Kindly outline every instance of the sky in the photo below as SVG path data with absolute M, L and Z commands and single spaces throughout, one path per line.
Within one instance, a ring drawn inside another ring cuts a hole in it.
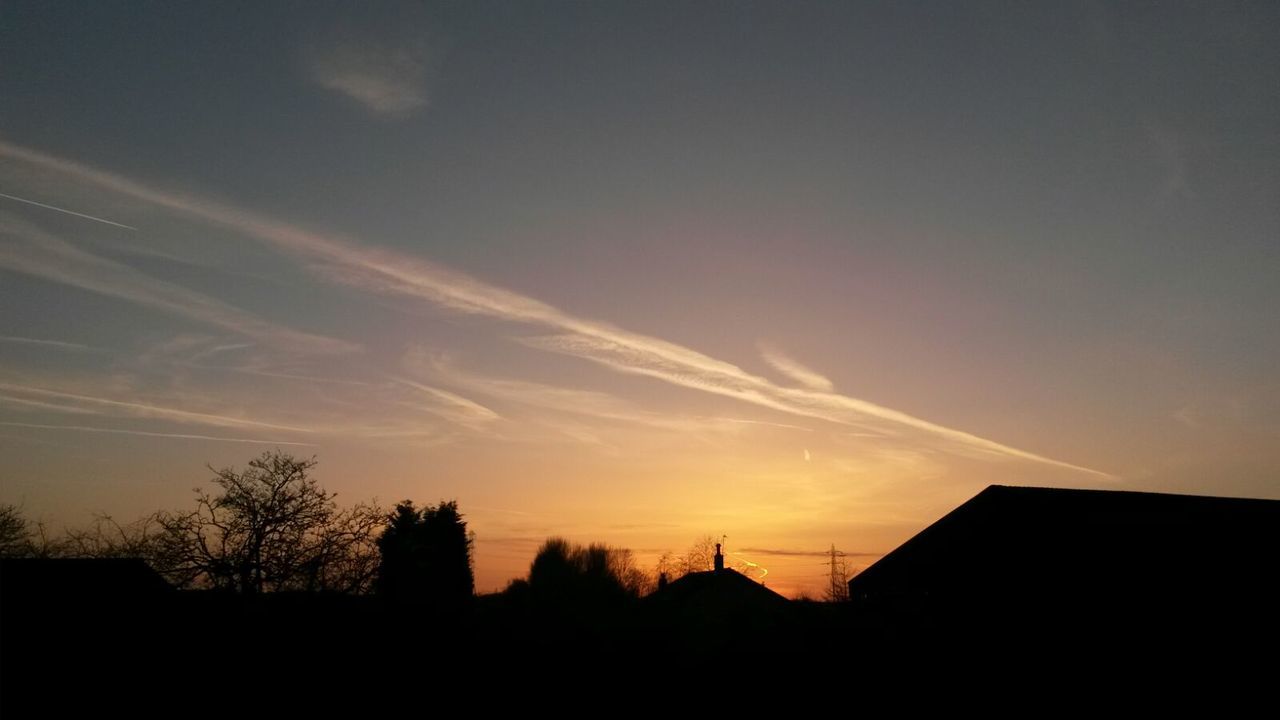
M 186 507 L 213 472 L 275 449 L 319 458 L 315 476 L 340 502 L 456 499 L 476 537 L 477 589 L 494 591 L 525 572 L 536 548 L 550 534 L 629 547 L 647 565 L 708 535 L 724 539 L 729 562 L 786 594 L 821 592 L 831 545 L 861 569 L 991 483 L 1280 498 L 1280 5 L 1273 3 L 1007 3 L 849 2 L 88 3 L 19 1 L 0 4 L 0 496 L 53 528 Z

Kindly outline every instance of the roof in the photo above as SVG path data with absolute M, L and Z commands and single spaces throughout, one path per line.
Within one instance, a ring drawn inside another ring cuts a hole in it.
M 744 623 L 773 622 L 788 609 L 790 601 L 772 590 L 732 569 L 687 574 L 645 598 L 646 609 L 676 623 L 694 623 L 700 625 L 730 625 Z
M 1276 551 L 1280 548 L 1280 501 L 1117 491 L 990 486 L 879 560 L 849 582 L 851 597 L 858 601 L 945 603 L 971 605 L 1033 601 L 1042 607 L 1083 603 L 1167 602 L 1230 598 L 1251 602 L 1271 592 Z
M 789 601 L 778 593 L 734 570 L 727 569 L 689 573 L 668 584 L 665 588 L 654 593 L 652 597 L 660 597 L 671 602 L 689 603 L 694 602 L 755 602 L 767 604 L 785 603 Z
M 0 559 L 0 590 L 6 600 L 29 601 L 41 601 L 53 599 L 87 599 L 110 600 L 152 596 L 172 590 L 171 586 L 140 558 L 78 559 L 23 559 Z

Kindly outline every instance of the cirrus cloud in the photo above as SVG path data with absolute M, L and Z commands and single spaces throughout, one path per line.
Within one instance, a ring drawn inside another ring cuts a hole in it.
M 647 376 L 673 385 L 727 397 L 794 416 L 812 418 L 851 428 L 869 428 L 884 433 L 911 432 L 945 449 L 986 458 L 1017 459 L 1112 479 L 1108 473 L 1024 450 L 863 399 L 825 389 L 784 387 L 728 362 L 683 345 L 575 315 L 531 297 L 496 286 L 431 262 L 383 248 L 373 248 L 342 236 L 318 233 L 215 201 L 156 189 L 117 175 L 0 141 L 0 155 L 64 174 L 90 184 L 240 232 L 304 262 L 330 280 L 375 294 L 407 297 L 463 313 L 552 330 L 552 334 L 521 338 L 526 346 L 588 360 L 622 373 Z
M 404 118 L 428 106 L 441 55 L 439 39 L 418 21 L 402 24 L 384 23 L 385 27 L 357 29 L 345 27 L 339 35 L 317 43 L 304 53 L 306 70 L 312 82 L 359 104 L 372 113 L 389 118 Z

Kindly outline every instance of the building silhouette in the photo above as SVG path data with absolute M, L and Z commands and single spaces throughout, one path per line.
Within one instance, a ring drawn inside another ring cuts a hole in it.
M 928 527 L 849 581 L 850 600 L 871 626 L 919 640 L 998 642 L 1008 646 L 1033 647 L 1090 645 L 1155 652 L 1155 648 L 1219 646 L 1244 636 L 1277 639 L 1277 552 L 1280 548 L 1280 501 L 1132 492 L 991 486 Z

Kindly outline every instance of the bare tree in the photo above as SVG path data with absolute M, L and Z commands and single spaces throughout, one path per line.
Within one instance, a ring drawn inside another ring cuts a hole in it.
M 608 557 L 609 571 L 631 596 L 638 597 L 645 595 L 652 591 L 656 583 L 656 579 L 641 568 L 632 551 L 626 548 L 608 548 Z
M 95 515 L 93 524 L 83 529 L 67 529 L 61 543 L 60 554 L 72 557 L 97 558 L 119 558 L 138 557 L 150 560 L 155 554 L 158 535 L 162 529 L 154 514 L 130 523 L 122 524 L 109 515 Z
M 664 552 L 657 562 L 655 569 L 655 576 L 659 577 L 665 575 L 668 581 L 673 581 L 691 573 L 708 571 L 713 569 L 716 541 L 713 536 L 707 535 L 697 539 L 683 555 L 675 555 L 670 552 Z
M 683 575 L 683 559 L 675 555 L 669 551 L 665 551 L 659 558 L 655 567 L 655 575 L 659 578 L 663 578 L 667 581 L 675 580 Z
M 47 525 L 42 521 L 30 522 L 23 516 L 19 507 L 11 504 L 2 504 L 0 508 L 0 557 L 19 557 L 42 558 L 58 557 L 65 554 L 65 543 L 51 534 Z
M 0 557 L 22 557 L 30 554 L 32 533 L 27 520 L 23 516 L 19 507 L 12 504 L 2 504 L 0 508 Z
M 153 565 L 178 585 L 233 590 L 248 594 L 282 590 L 328 590 L 355 592 L 367 590 L 377 563 L 374 543 L 384 512 L 366 504 L 339 513 L 332 495 L 323 490 L 309 474 L 318 462 L 315 458 L 300 459 L 277 450 L 253 459 L 243 471 L 227 468 L 216 470 L 212 481 L 219 492 L 196 488 L 196 510 L 186 513 L 158 513 L 154 519 L 161 529 L 149 551 Z
M 352 594 L 363 594 L 371 592 L 379 570 L 380 556 L 377 540 L 387 525 L 387 511 L 375 504 L 362 503 L 337 513 L 328 525 L 317 533 L 314 547 L 303 568 L 300 589 L 318 592 L 334 592 Z
M 713 570 L 714 559 L 717 543 L 713 536 L 707 535 L 697 539 L 682 558 L 683 574 Z

